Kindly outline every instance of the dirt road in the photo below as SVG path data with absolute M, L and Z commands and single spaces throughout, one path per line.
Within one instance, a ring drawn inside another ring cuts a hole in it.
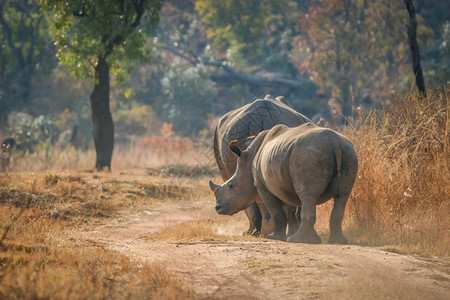
M 232 239 L 223 241 L 197 242 L 160 241 L 149 239 L 152 234 L 156 234 L 170 226 L 200 219 L 217 220 L 223 222 L 221 233 L 238 237 L 247 225 L 244 216 L 225 217 L 219 216 L 214 212 L 212 203 L 199 202 L 181 206 L 173 205 L 168 208 L 143 211 L 135 215 L 123 216 L 111 222 L 103 224 L 83 233 L 84 238 L 121 252 L 134 259 L 149 262 L 161 263 L 195 290 L 199 298 L 228 299 L 399 299 L 450 299 L 450 261 L 436 258 L 428 259 L 396 254 L 377 249 L 352 245 L 313 245 L 285 243 L 255 238 L 243 241 Z

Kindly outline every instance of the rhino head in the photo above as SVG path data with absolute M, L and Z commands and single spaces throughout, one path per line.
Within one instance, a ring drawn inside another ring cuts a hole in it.
M 255 202 L 257 195 L 257 191 L 255 187 L 251 169 L 252 163 L 252 157 L 248 150 L 241 151 L 237 145 L 237 140 L 230 142 L 228 146 L 231 151 L 235 153 L 238 157 L 236 170 L 233 176 L 227 181 L 221 185 L 215 184 L 210 179 L 209 184 L 211 189 L 214 193 L 216 200 L 216 204 L 215 209 L 219 214 L 232 215 L 247 208 Z

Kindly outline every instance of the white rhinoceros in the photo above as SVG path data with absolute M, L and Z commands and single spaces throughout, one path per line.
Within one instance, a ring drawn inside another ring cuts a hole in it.
M 320 243 L 321 240 L 314 228 L 316 217 L 316 206 L 334 198 L 334 204 L 330 220 L 330 232 L 329 243 L 348 243 L 342 232 L 342 223 L 345 207 L 357 175 L 358 161 L 356 153 L 351 142 L 340 134 L 332 130 L 320 127 L 308 123 L 294 128 L 289 128 L 283 125 L 278 125 L 269 130 L 261 132 L 246 150 L 242 150 L 236 142 L 229 143 L 229 148 L 239 157 L 234 175 L 222 185 L 217 185 L 210 181 L 210 186 L 216 196 L 216 209 L 219 214 L 232 215 L 252 205 L 257 197 L 261 198 L 273 219 L 274 223 L 274 231 L 268 238 L 308 243 Z M 282 207 L 284 203 L 293 206 L 297 206 L 300 211 L 301 219 L 299 229 L 287 238 L 286 233 L 287 219 Z
M 229 112 L 220 119 L 216 128 L 214 138 L 214 151 L 215 157 L 221 176 L 225 182 L 235 173 L 237 158 L 228 147 L 229 141 L 237 140 L 237 146 L 241 149 L 246 149 L 246 140 L 250 136 L 259 134 L 261 131 L 269 129 L 278 124 L 282 124 L 293 127 L 312 121 L 291 108 L 283 96 L 274 98 L 268 94 L 264 99 L 258 99 L 246 105 Z M 251 205 L 245 211 L 250 223 L 248 229 L 245 233 L 258 235 L 261 231 L 263 217 L 267 228 L 269 223 L 270 216 L 260 200 L 258 206 L 254 199 Z M 295 229 L 297 222 L 291 221 L 290 228 Z M 289 214 L 295 214 L 295 210 L 289 209 Z

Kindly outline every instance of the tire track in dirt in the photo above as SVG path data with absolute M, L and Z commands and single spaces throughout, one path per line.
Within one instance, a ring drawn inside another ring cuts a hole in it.
M 146 237 L 150 234 L 159 232 L 169 224 L 181 223 L 200 219 L 223 218 L 216 215 L 210 206 L 203 205 L 188 209 L 184 208 L 156 211 L 145 211 L 135 216 L 124 216 L 119 220 L 98 226 L 89 231 L 83 233 L 83 237 L 124 254 L 133 259 L 162 264 L 188 284 L 194 288 L 199 298 L 232 299 L 245 297 L 247 299 L 354 299 L 358 298 L 371 299 L 450 299 L 450 261 L 445 259 L 424 259 L 392 253 L 373 248 L 350 245 L 317 245 L 295 244 L 257 239 L 250 241 L 176 243 L 172 242 L 149 241 Z M 233 226 L 230 230 L 232 234 L 240 235 Z M 233 220 L 229 218 L 231 225 Z

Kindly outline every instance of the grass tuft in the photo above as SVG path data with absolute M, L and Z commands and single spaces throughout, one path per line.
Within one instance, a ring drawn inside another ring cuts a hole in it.
M 347 229 L 348 234 L 356 243 L 376 246 L 393 245 L 398 251 L 428 255 L 450 256 L 450 122 L 449 118 L 450 102 L 441 92 L 430 92 L 429 97 L 425 99 L 412 95 L 397 96 L 381 117 L 373 112 L 358 124 L 344 129 L 344 134 L 352 139 L 359 157 L 359 174 L 349 202 Z
M 163 166 L 159 168 L 150 168 L 147 173 L 152 176 L 156 176 L 160 175 L 166 177 L 171 177 L 175 176 L 182 177 L 191 177 L 195 178 L 206 177 L 216 177 L 219 175 L 217 167 L 214 165 L 196 165 L 190 166 L 192 165 L 178 164 L 170 164 L 172 165 Z

